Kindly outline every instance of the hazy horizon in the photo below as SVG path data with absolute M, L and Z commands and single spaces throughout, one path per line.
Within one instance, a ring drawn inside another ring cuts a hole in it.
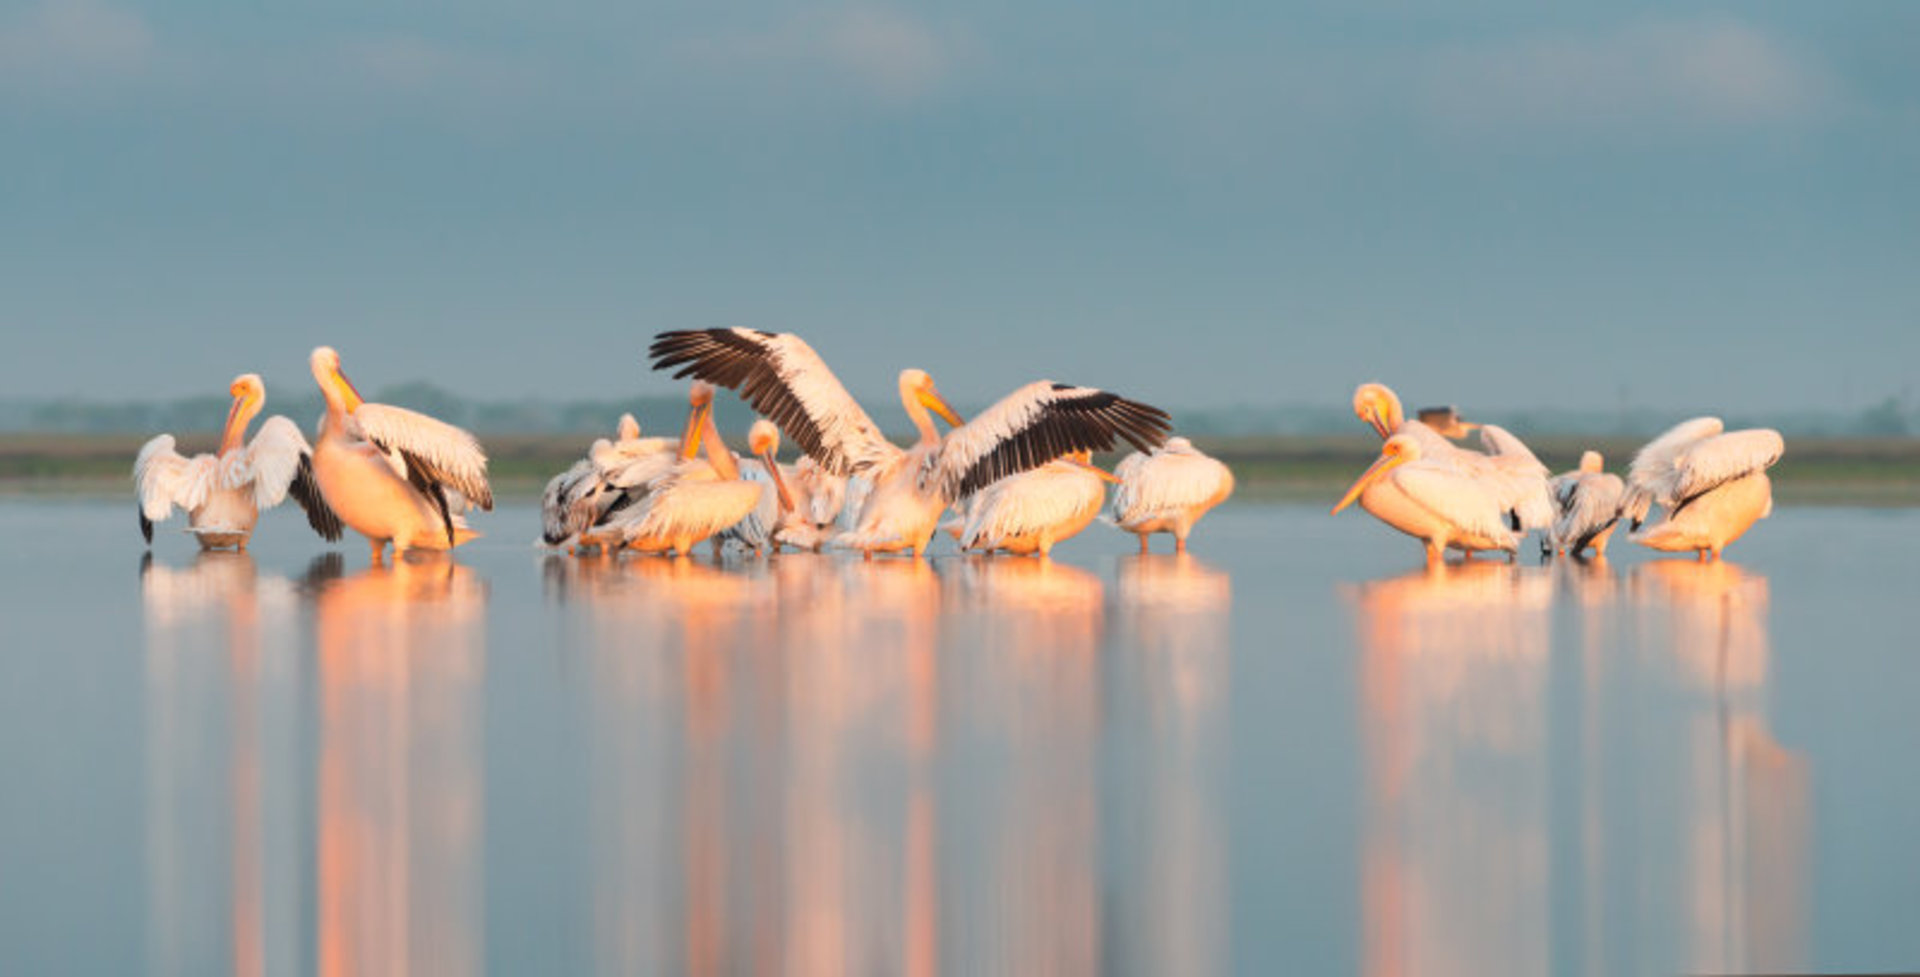
M 305 354 L 326 342 L 367 390 L 420 379 L 476 400 L 670 395 L 676 384 L 644 368 L 646 341 L 659 330 L 731 325 L 801 332 L 880 417 L 900 367 L 927 367 L 953 399 L 982 403 L 1039 376 L 1101 386 L 1177 409 L 1342 402 L 1358 381 L 1384 380 L 1413 406 L 1452 402 L 1470 410 L 1857 411 L 1910 392 L 1920 349 L 1920 60 L 1911 56 L 1920 7 L 1892 3 L 1590 4 L 1567 8 L 1487 1 L 1416 13 L 1380 4 L 1280 3 L 1179 10 L 1042 8 L 1001 2 L 952 10 L 924 3 L 625 5 L 603 0 L 398 7 L 359 0 L 289 11 L 115 0 L 0 0 L 0 178 L 9 193 L 0 397 L 144 400 L 218 393 L 236 372 L 262 372 L 271 389 L 310 389 Z

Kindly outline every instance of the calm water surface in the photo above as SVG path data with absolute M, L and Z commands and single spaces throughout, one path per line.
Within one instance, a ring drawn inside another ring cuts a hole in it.
M 1477 564 L 1424 573 L 1417 546 L 1363 517 L 1326 518 L 1323 508 L 1228 507 L 1201 527 L 1193 558 L 1131 555 L 1131 540 L 1097 527 L 1051 562 L 941 558 L 928 564 L 790 555 L 766 562 L 576 561 L 532 549 L 533 512 L 507 508 L 480 523 L 492 535 L 446 560 L 368 569 L 362 545 L 323 549 L 292 512 L 270 513 L 249 555 L 201 555 L 166 526 L 145 563 L 131 504 L 0 502 L 0 970 L 10 973 L 1224 973 L 1608 973 L 1920 968 L 1920 589 L 1911 556 L 1916 513 L 1783 508 L 1717 566 L 1620 553 L 1611 566 Z

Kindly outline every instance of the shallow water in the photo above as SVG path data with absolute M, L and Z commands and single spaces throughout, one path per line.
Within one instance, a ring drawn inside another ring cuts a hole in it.
M 146 565 L 130 505 L 0 502 L 0 950 L 5 972 L 691 972 L 1588 973 L 1898 968 L 1920 963 L 1920 641 L 1920 597 L 1907 553 L 1920 513 L 1783 508 L 1715 566 L 1620 552 L 1611 566 L 1478 564 L 1425 574 L 1416 545 L 1357 514 L 1329 520 L 1322 508 L 1229 506 L 1202 524 L 1192 559 L 1132 556 L 1130 540 L 1097 527 L 1046 564 L 1026 559 L 861 562 L 792 554 L 769 562 L 575 561 L 532 549 L 533 513 L 510 508 L 480 521 L 493 535 L 444 560 L 369 571 L 359 544 L 324 552 L 292 512 L 271 513 L 248 555 L 201 555 L 165 525 Z

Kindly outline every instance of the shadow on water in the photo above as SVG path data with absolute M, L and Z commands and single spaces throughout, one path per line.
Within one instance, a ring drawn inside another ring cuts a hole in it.
M 1365 804 L 1361 861 L 1364 970 L 1397 974 L 1417 965 L 1440 972 L 1788 971 L 1804 965 L 1809 801 L 1807 762 L 1772 739 L 1764 712 L 1768 676 L 1767 580 L 1733 564 L 1656 561 L 1635 566 L 1624 580 L 1606 564 L 1564 561 L 1543 568 L 1474 561 L 1400 575 L 1349 589 L 1361 657 L 1359 719 L 1365 746 Z M 1575 761 L 1572 810 L 1556 810 L 1556 779 L 1569 776 L 1552 765 Z M 1578 632 L 1578 640 L 1555 654 L 1555 624 Z M 1576 692 L 1555 696 L 1556 681 Z

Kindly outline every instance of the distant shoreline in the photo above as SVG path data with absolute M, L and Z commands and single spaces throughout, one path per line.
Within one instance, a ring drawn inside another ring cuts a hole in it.
M 1803 438 L 1789 439 L 1787 455 L 1772 471 L 1778 502 L 1791 505 L 1920 506 L 1920 438 Z M 1197 445 L 1228 463 L 1238 480 L 1237 499 L 1247 501 L 1333 501 L 1376 456 L 1379 441 L 1363 433 L 1352 436 L 1265 436 L 1195 439 Z M 0 434 L 0 497 L 77 496 L 91 498 L 132 497 L 130 465 L 144 437 L 124 435 Z M 481 438 L 489 452 L 497 497 L 523 502 L 537 498 L 546 480 L 584 456 L 590 436 L 510 435 Z M 1529 441 L 1544 462 L 1556 472 L 1572 468 L 1581 451 L 1592 448 L 1605 454 L 1609 471 L 1622 472 L 1641 440 L 1552 436 Z M 211 435 L 182 438 L 182 452 L 211 451 L 216 439 Z M 1109 466 L 1115 457 L 1096 459 Z

